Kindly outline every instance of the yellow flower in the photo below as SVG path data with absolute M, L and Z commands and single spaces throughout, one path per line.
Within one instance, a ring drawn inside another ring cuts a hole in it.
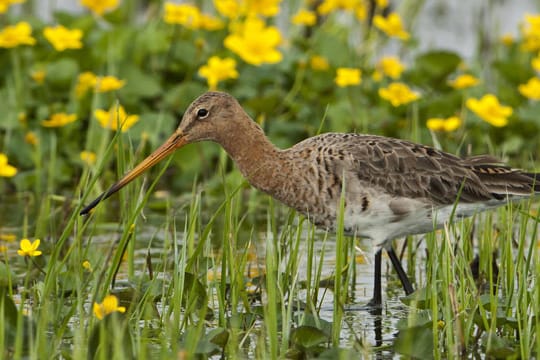
M 31 35 L 32 29 L 29 23 L 25 22 L 20 22 L 12 26 L 8 26 L 3 28 L 0 32 L 0 48 L 12 48 L 16 47 L 20 45 L 34 45 L 36 41 Z
M 506 33 L 507 34 L 503 34 L 500 38 L 501 43 L 504 45 L 508 47 L 512 45 L 514 42 L 514 37 L 512 34 Z
M 33 80 L 40 85 L 43 84 L 46 76 L 46 72 L 43 70 L 34 70 L 36 71 L 32 71 L 30 75 Z
M 6 13 L 9 7 L 14 4 L 18 3 L 22 3 L 26 0 L 0 0 L 0 14 L 2 14 Z
M 340 87 L 345 87 L 353 85 L 357 85 L 361 83 L 361 70 L 353 68 L 338 68 L 336 72 L 336 76 L 334 80 L 336 84 Z
M 338 10 L 353 11 L 359 3 L 357 0 L 324 0 L 317 8 L 317 12 L 322 15 L 326 15 L 334 11 Z
M 355 16 L 358 20 L 362 21 L 366 19 L 368 14 L 368 9 L 365 2 L 361 1 L 356 5 L 356 6 L 353 11 Z
M 430 130 L 435 131 L 439 131 L 450 132 L 455 130 L 460 127 L 462 122 L 460 118 L 456 116 L 453 116 L 445 119 L 443 118 L 432 118 L 428 119 L 426 125 Z
M 43 32 L 45 37 L 53 46 L 57 51 L 63 51 L 67 49 L 79 49 L 83 47 L 81 40 L 83 33 L 80 29 L 73 29 L 71 30 L 61 25 L 54 27 L 46 27 Z
M 41 125 L 45 127 L 62 127 L 73 122 L 75 122 L 77 118 L 76 114 L 59 113 L 55 113 L 51 115 L 50 119 L 45 120 L 41 121 Z
M 400 61 L 397 57 L 391 56 L 381 58 L 376 65 L 376 69 L 386 75 L 393 79 L 398 79 L 401 75 L 405 68 L 405 67 Z
M 84 72 L 80 74 L 79 74 L 77 83 L 75 88 L 75 92 L 77 96 L 77 97 L 81 97 L 90 89 L 96 88 L 95 87 L 97 83 L 97 76 L 91 72 Z
M 472 87 L 477 85 L 480 81 L 479 79 L 469 74 L 465 74 L 458 76 L 456 79 L 448 81 L 448 84 L 455 89 L 462 89 Z
M 259 15 L 265 17 L 270 17 L 274 16 L 278 14 L 280 9 L 279 6 L 281 0 L 246 0 L 247 6 L 247 15 Z
M 8 164 L 8 159 L 6 155 L 2 153 L 0 153 L 0 177 L 12 177 L 16 175 L 17 174 L 17 170 L 15 167 Z
M 247 63 L 258 66 L 264 63 L 276 63 L 282 61 L 282 54 L 276 48 L 281 42 L 281 35 L 276 27 L 272 26 L 266 27 L 264 22 L 259 18 L 251 17 L 237 27 L 234 32 L 226 37 L 224 41 L 224 45 L 243 59 Z
M 410 38 L 410 34 L 404 30 L 401 18 L 397 13 L 390 13 L 386 18 L 380 15 L 375 15 L 373 21 L 374 26 L 385 33 L 388 36 L 393 37 L 397 37 L 403 40 L 406 40 Z
M 138 115 L 127 115 L 123 106 L 119 105 L 114 105 L 107 111 L 100 109 L 95 110 L 94 114 L 97 120 L 103 128 L 114 130 L 118 130 L 119 125 L 122 132 L 125 132 L 135 124 L 139 119 Z
M 84 260 L 86 261 L 83 261 L 82 266 L 84 269 L 91 272 L 92 270 L 91 264 L 88 260 Z
M 508 121 L 508 117 L 512 115 L 513 109 L 508 106 L 502 106 L 496 96 L 492 94 L 486 94 L 479 100 L 475 98 L 470 98 L 466 100 L 466 106 L 483 120 L 496 127 L 502 127 L 507 125 Z
M 520 84 L 518 88 L 519 92 L 524 96 L 532 100 L 540 100 L 540 78 L 536 77 L 532 77 L 526 84 Z
M 22 256 L 26 256 L 33 257 L 39 256 L 43 253 L 39 250 L 37 250 L 40 244 L 40 239 L 37 239 L 32 242 L 25 238 L 20 241 L 20 249 L 17 251 L 18 255 Z
M 236 69 L 236 61 L 230 58 L 226 58 L 222 59 L 216 56 L 212 56 L 208 61 L 207 64 L 199 68 L 198 74 L 202 77 L 206 78 L 210 90 L 216 90 L 218 82 L 229 79 L 236 79 L 239 75 Z
M 312 11 L 311 11 L 304 9 L 300 9 L 293 17 L 291 21 L 292 21 L 293 24 L 298 25 L 312 26 L 316 24 L 317 18 L 316 14 Z
M 113 295 L 108 295 L 104 298 L 102 303 L 93 303 L 93 309 L 94 315 L 101 321 L 105 316 L 110 314 L 114 312 L 118 312 L 123 313 L 126 311 L 126 308 L 122 306 L 118 306 L 119 302 L 117 297 Z
M 88 151 L 82 151 L 80 154 L 80 159 L 85 163 L 90 166 L 94 164 L 96 160 L 96 155 L 94 152 Z
M 214 0 L 213 2 L 216 9 L 218 13 L 230 19 L 234 19 L 241 15 L 245 13 L 245 5 L 243 1 L 235 0 Z
M 14 242 L 16 239 L 16 235 L 12 233 L 0 233 L 0 240 L 7 242 Z
M 322 71 L 328 70 L 329 68 L 329 64 L 326 58 L 321 56 L 315 55 L 310 58 L 310 65 L 313 70 Z
M 527 51 L 536 51 L 540 50 L 540 15 L 530 15 L 526 14 L 525 17 L 525 24 L 522 29 L 522 34 L 524 39 L 522 45 L 523 49 Z
M 105 13 L 115 9 L 119 4 L 119 0 L 81 0 L 81 5 L 87 8 L 97 15 L 101 16 Z
M 25 139 L 24 137 L 25 142 L 29 144 L 34 146 L 38 144 L 38 139 L 35 133 L 31 131 L 30 131 L 25 134 Z
M 389 4 L 389 0 L 376 0 L 376 4 L 378 8 L 383 9 L 387 8 Z
M 411 90 L 405 83 L 395 82 L 390 84 L 387 88 L 380 88 L 378 92 L 380 97 L 391 102 L 392 106 L 396 107 L 405 104 L 412 102 L 420 98 L 419 94 Z
M 533 69 L 537 72 L 540 72 L 540 55 L 539 53 L 536 57 L 531 60 L 531 65 Z
M 212 31 L 218 30 L 223 28 L 225 26 L 223 22 L 219 19 L 213 16 L 204 13 L 200 15 L 199 20 L 199 24 L 200 28 L 205 30 Z
M 117 90 L 121 88 L 125 85 L 125 81 L 117 78 L 113 76 L 102 76 L 104 77 L 100 77 L 96 78 L 96 91 L 101 93 L 106 92 Z
M 200 13 L 199 9 L 195 6 L 190 4 L 177 4 L 169 2 L 164 3 L 164 19 L 165 23 L 182 25 L 188 28 L 193 29 L 198 29 L 199 25 L 199 21 Z

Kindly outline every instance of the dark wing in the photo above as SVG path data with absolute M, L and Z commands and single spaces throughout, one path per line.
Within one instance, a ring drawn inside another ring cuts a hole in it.
M 531 195 L 531 193 L 540 191 L 540 186 L 535 183 L 536 175 L 522 172 L 503 165 L 492 157 L 480 156 L 463 159 L 448 153 L 426 146 L 402 140 L 370 135 L 338 134 L 324 134 L 326 146 L 333 149 L 333 153 L 342 152 L 349 156 L 344 161 L 353 163 L 345 166 L 353 171 L 355 176 L 367 186 L 379 187 L 388 193 L 400 196 L 429 199 L 436 204 L 444 205 L 454 203 L 458 197 L 461 202 L 473 202 L 504 199 L 509 195 Z

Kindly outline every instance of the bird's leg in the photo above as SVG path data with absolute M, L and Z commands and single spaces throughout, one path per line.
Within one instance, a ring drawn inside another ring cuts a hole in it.
M 389 256 L 395 270 L 401 282 L 406 295 L 413 294 L 414 290 L 410 281 L 397 255 L 394 250 L 393 246 L 389 246 L 386 250 Z
M 382 297 L 381 278 L 382 256 L 382 247 L 375 253 L 374 280 L 374 286 L 373 295 L 372 299 L 368 302 L 367 306 L 374 308 L 381 308 L 382 304 Z

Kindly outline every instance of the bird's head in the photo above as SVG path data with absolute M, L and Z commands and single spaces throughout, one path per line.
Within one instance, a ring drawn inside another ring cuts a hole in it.
M 172 135 L 163 144 L 105 192 L 99 196 L 80 212 L 81 216 L 87 214 L 101 201 L 115 193 L 150 168 L 178 149 L 190 143 L 206 140 L 221 142 L 231 130 L 235 129 L 235 123 L 243 118 L 235 115 L 244 112 L 238 103 L 235 98 L 225 93 L 217 92 L 207 92 L 193 101 L 184 114 L 182 119 L 178 127 Z

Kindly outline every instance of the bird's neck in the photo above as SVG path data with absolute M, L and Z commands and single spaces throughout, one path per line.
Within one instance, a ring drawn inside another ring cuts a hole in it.
M 254 187 L 271 194 L 280 186 L 281 176 L 279 176 L 279 169 L 281 168 L 280 159 L 281 150 L 276 147 L 266 136 L 260 126 L 248 117 L 235 132 L 236 136 L 232 137 L 228 136 L 218 141 L 225 150 L 234 161 L 242 174 Z

